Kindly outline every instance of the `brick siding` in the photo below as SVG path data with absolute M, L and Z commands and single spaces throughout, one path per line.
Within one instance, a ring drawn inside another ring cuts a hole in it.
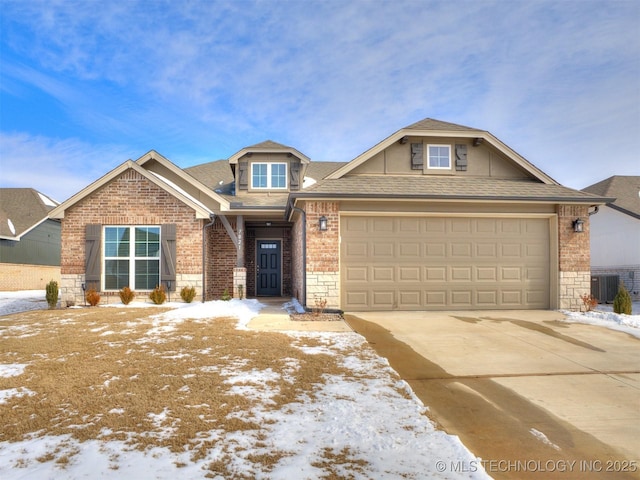
M 85 263 L 85 226 L 89 224 L 112 225 L 159 225 L 173 223 L 177 227 L 176 254 L 177 291 L 185 285 L 181 285 L 179 279 L 191 281 L 195 275 L 201 273 L 202 253 L 202 230 L 203 221 L 196 219 L 192 209 L 135 171 L 129 170 L 67 209 L 61 223 L 62 248 L 61 255 L 61 275 L 64 288 L 62 299 L 68 299 L 76 303 L 82 303 L 83 294 L 80 286 L 83 282 Z
M 339 202 L 312 201 L 306 203 L 305 208 L 307 219 L 306 239 L 307 245 L 307 264 L 306 268 L 307 286 L 306 303 L 308 307 L 314 307 L 316 300 L 327 300 L 327 308 L 340 308 L 339 237 Z M 327 219 L 327 231 L 319 231 L 319 218 L 324 215 Z

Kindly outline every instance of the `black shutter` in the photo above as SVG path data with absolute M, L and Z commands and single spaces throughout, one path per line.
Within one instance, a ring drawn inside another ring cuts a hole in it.
M 421 170 L 423 169 L 423 143 L 411 143 L 411 165 L 412 169 Z
M 175 291 L 176 289 L 176 224 L 165 224 L 161 226 L 161 283 L 166 287 L 168 287 L 168 282 L 171 282 L 171 288 L 168 290 Z
M 455 144 L 456 164 L 456 171 L 467 171 L 467 145 L 461 144 Z
M 85 228 L 85 281 L 87 290 L 91 288 L 98 290 L 100 290 L 101 271 L 101 238 L 102 226 L 98 224 L 88 224 Z

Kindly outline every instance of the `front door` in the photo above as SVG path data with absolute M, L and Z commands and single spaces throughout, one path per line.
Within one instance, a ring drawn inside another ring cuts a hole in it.
M 281 296 L 281 240 L 258 240 L 256 249 L 257 261 L 256 260 L 257 269 L 256 296 Z

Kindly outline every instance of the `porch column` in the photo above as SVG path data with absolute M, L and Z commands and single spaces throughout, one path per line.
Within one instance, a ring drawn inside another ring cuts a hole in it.
M 245 264 L 245 227 L 244 220 L 242 215 L 237 215 L 237 256 L 236 267 L 234 268 L 233 279 L 233 297 L 242 299 L 246 297 L 247 271 Z
M 244 298 L 246 295 L 246 278 L 245 255 L 245 230 L 244 219 L 242 215 L 236 216 L 236 224 L 237 234 L 233 229 L 228 219 L 223 215 L 218 215 L 224 226 L 236 249 L 236 266 L 233 271 L 233 298 Z

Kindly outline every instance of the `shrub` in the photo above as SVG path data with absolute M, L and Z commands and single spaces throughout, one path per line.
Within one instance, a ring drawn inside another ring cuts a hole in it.
M 122 288 L 119 293 L 120 298 L 123 304 L 128 305 L 135 297 L 135 292 L 133 291 L 127 286 L 127 287 Z
M 232 297 L 229 293 L 228 289 L 225 289 L 221 297 L 221 300 L 226 301 L 228 301 L 232 299 Z
M 614 313 L 632 315 L 632 302 L 631 297 L 625 286 L 621 283 L 617 294 L 614 299 L 613 306 Z
M 593 295 L 589 294 L 582 294 L 584 295 L 580 295 L 580 297 L 583 303 L 584 307 L 587 312 L 594 310 L 597 306 L 598 305 L 598 301 Z
M 46 286 L 46 299 L 50 309 L 52 309 L 56 307 L 58 300 L 58 295 L 59 291 L 57 281 L 51 280 Z
M 181 289 L 181 290 L 180 294 L 183 301 L 187 303 L 191 303 L 195 297 L 196 293 L 196 292 L 195 288 L 191 286 L 187 287 L 186 286 Z
M 101 298 L 99 294 L 95 289 L 91 288 L 86 293 L 86 300 L 89 304 L 91 306 L 95 306 L 99 303 Z
M 149 297 L 153 302 L 154 304 L 159 305 L 163 304 L 166 300 L 166 294 L 163 286 L 156 286 L 156 288 L 150 293 Z

